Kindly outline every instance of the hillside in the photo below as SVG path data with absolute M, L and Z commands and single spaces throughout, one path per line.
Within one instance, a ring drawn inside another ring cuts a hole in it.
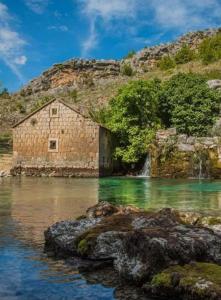
M 188 45 L 192 49 L 196 49 L 203 40 L 220 32 L 219 28 L 189 33 L 183 36 L 174 42 L 153 47 L 145 48 L 133 55 L 119 61 L 113 60 L 89 60 L 73 59 L 60 64 L 56 64 L 46 71 L 42 73 L 39 77 L 34 79 L 18 92 L 10 95 L 6 93 L 1 96 L 0 119 L 0 135 L 8 135 L 11 126 L 21 118 L 38 107 L 42 104 L 54 97 L 60 98 L 74 105 L 84 113 L 93 115 L 96 110 L 107 104 L 109 99 L 115 95 L 119 87 L 130 80 L 158 78 L 164 80 L 179 72 L 193 72 L 207 74 L 209 79 L 214 79 L 220 77 L 221 63 L 221 59 L 208 65 L 204 65 L 197 59 L 185 64 L 176 65 L 172 70 L 162 70 L 158 67 L 158 63 L 163 56 L 168 55 L 175 55 L 184 45 Z M 125 71 L 125 66 L 129 66 L 132 72 Z

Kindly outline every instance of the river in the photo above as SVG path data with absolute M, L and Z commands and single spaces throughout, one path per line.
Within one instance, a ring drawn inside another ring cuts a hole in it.
M 61 260 L 55 260 L 46 257 L 43 251 L 44 241 L 43 232 L 50 225 L 60 220 L 72 219 L 84 213 L 86 209 L 100 201 L 108 201 L 115 204 L 131 204 L 146 209 L 158 209 L 164 207 L 172 207 L 184 210 L 199 211 L 214 214 L 221 214 L 221 181 L 167 180 L 153 180 L 145 178 L 115 178 L 93 179 L 37 178 L 6 178 L 0 179 L 0 300 L 40 300 L 51 299 L 55 300 L 88 299 L 115 299 L 114 289 L 97 284 L 91 284 L 72 267 Z

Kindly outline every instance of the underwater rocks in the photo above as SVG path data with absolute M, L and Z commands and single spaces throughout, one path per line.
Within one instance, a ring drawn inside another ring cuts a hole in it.
M 152 284 L 155 277 L 166 269 L 171 268 L 175 265 L 180 266 L 191 264 L 195 262 L 215 263 L 217 265 L 221 265 L 221 232 L 218 227 L 221 222 L 219 218 L 207 218 L 199 214 L 189 213 L 183 213 L 170 209 L 164 209 L 158 212 L 146 212 L 130 207 L 116 207 L 102 201 L 101 203 L 92 208 L 88 209 L 86 215 L 75 221 L 66 221 L 57 223 L 48 228 L 45 234 L 45 248 L 46 252 L 61 257 L 81 258 L 89 269 L 97 268 L 98 269 L 108 265 L 111 265 L 120 278 L 139 286 L 145 284 L 147 292 L 158 293 L 156 287 Z M 149 288 L 147 289 L 145 282 L 149 282 Z

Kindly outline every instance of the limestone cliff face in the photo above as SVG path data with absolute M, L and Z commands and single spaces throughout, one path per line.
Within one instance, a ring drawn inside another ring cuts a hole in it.
M 202 31 L 191 32 L 186 34 L 182 36 L 174 42 L 165 44 L 163 44 L 152 47 L 145 48 L 138 52 L 132 59 L 132 64 L 134 68 L 140 72 L 145 72 L 151 70 L 155 66 L 157 61 L 164 55 L 173 55 L 177 53 L 181 49 L 183 45 L 189 45 L 192 49 L 196 49 L 199 45 L 205 38 L 210 37 L 216 34 L 221 31 L 221 27 L 216 29 L 210 29 Z
M 25 96 L 51 90 L 53 92 L 62 91 L 66 88 L 79 89 L 83 87 L 91 87 L 100 80 L 114 78 L 120 74 L 120 62 L 113 60 L 88 60 L 74 59 L 60 64 L 56 64 L 46 71 L 42 73 L 42 75 L 37 78 L 32 80 L 27 86 L 22 89 L 21 93 Z
M 34 79 L 21 90 L 20 94 L 24 96 L 28 96 L 44 92 L 50 92 L 51 94 L 59 92 L 64 92 L 73 89 L 79 90 L 83 88 L 91 88 L 94 86 L 101 86 L 107 83 L 122 80 L 122 76 L 127 82 L 128 77 L 121 73 L 121 68 L 123 64 L 128 63 L 132 66 L 137 75 L 150 71 L 156 64 L 159 59 L 163 56 L 169 54 L 173 55 L 185 44 L 190 45 L 191 48 L 196 48 L 202 40 L 219 32 L 221 29 L 210 29 L 208 30 L 189 33 L 183 36 L 176 41 L 171 43 L 145 48 L 140 51 L 131 58 L 117 61 L 115 60 L 91 60 L 73 59 L 60 64 L 56 64 L 46 71 L 41 74 L 38 78 Z

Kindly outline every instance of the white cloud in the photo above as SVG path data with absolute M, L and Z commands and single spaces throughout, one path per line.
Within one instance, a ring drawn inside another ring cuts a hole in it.
M 14 59 L 15 64 L 20 65 L 25 65 L 27 61 L 27 57 L 25 55 L 21 55 L 23 56 L 17 57 Z
M 5 23 L 11 19 L 11 18 L 8 12 L 8 7 L 4 4 L 0 2 L 0 18 L 1 22 L 4 22 Z
M 98 0 L 81 0 L 81 1 L 84 6 L 83 11 L 90 16 L 99 17 L 101 17 L 103 20 L 108 21 L 112 19 L 128 17 L 133 17 L 135 12 L 136 12 L 136 1 L 134 0 L 114 0 L 110 1 Z
M 96 30 L 96 24 L 94 19 L 91 19 L 90 24 L 90 30 L 88 38 L 82 42 L 82 51 L 81 55 L 84 57 L 86 57 L 90 51 L 96 47 L 98 43 L 98 36 Z
M 90 28 L 88 37 L 82 43 L 82 56 L 84 57 L 88 55 L 90 51 L 96 47 L 98 43 L 99 38 L 98 37 L 98 33 L 96 29 L 96 21 L 101 20 L 104 25 L 106 29 L 109 28 L 109 24 L 113 21 L 126 19 L 130 18 L 134 18 L 136 14 L 136 0 L 114 0 L 110 1 L 98 0 L 78 0 L 82 7 L 82 13 L 88 17 L 89 19 Z
M 89 31 L 87 39 L 82 42 L 82 55 L 85 56 L 89 54 L 91 50 L 97 46 L 99 41 L 99 31 L 109 31 L 113 36 L 123 32 L 132 38 L 140 38 L 137 34 L 140 28 L 149 31 L 155 27 L 162 33 L 172 30 L 177 33 L 177 35 L 188 31 L 221 25 L 221 0 L 109 0 L 78 0 L 81 6 L 81 13 L 89 20 Z
M 26 5 L 30 9 L 34 12 L 38 14 L 42 14 L 45 10 L 47 7 L 49 3 L 49 0 L 24 0 Z
M 26 63 L 27 59 L 25 55 L 23 53 L 23 49 L 27 42 L 13 29 L 11 24 L 13 20 L 13 18 L 9 13 L 7 6 L 6 6 L 0 2 L 0 57 L 4 62 L 18 78 L 22 83 L 24 80 L 21 72 L 18 67 L 18 65 L 23 65 Z
M 196 28 L 208 26 L 213 26 L 214 18 L 217 18 L 219 10 L 219 16 L 221 11 L 221 3 L 217 0 L 194 0 L 196 1 L 188 0 L 154 0 L 150 1 L 154 13 L 154 21 L 159 25 L 165 28 L 170 28 L 179 30 L 182 29 L 183 31 Z M 209 10 L 209 17 L 207 14 Z

